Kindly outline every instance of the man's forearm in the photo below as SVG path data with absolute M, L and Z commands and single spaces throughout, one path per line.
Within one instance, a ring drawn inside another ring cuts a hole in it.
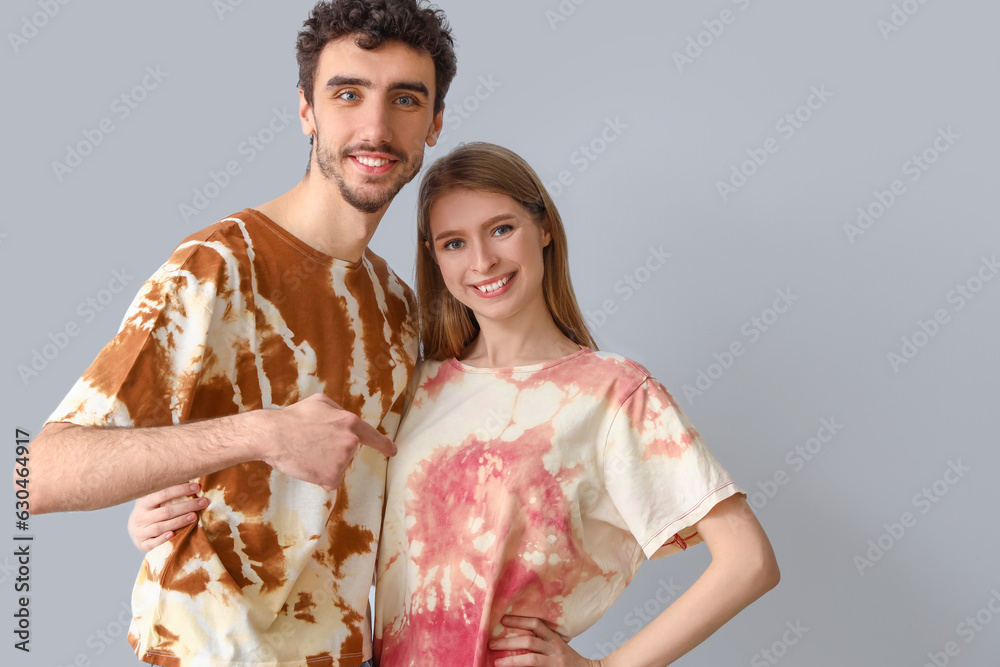
M 389 457 L 395 454 L 395 446 L 390 439 L 356 415 L 344 409 L 319 392 L 284 408 L 255 410 L 236 415 L 172 426 L 130 429 L 86 427 L 62 423 L 47 424 L 32 443 L 30 459 L 31 513 L 98 509 L 126 502 L 160 489 L 247 461 L 263 461 L 284 475 L 331 490 L 338 488 L 360 445 L 370 447 Z
M 265 415 L 249 413 L 171 426 L 143 428 L 112 428 L 88 427 L 62 423 L 48 423 L 32 442 L 30 462 L 31 514 L 99 509 L 129 501 L 156 490 L 246 461 L 262 458 L 258 445 L 264 436 Z

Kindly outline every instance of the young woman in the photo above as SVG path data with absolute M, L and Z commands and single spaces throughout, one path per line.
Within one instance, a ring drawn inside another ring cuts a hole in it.
M 682 656 L 778 582 L 778 570 L 769 541 L 738 488 L 665 389 L 642 366 L 616 355 L 598 352 L 582 318 L 570 283 L 565 234 L 559 214 L 536 174 L 519 156 L 498 146 L 479 143 L 461 146 L 429 168 L 421 185 L 418 218 L 417 284 L 423 353 L 396 441 L 399 454 L 390 460 L 376 583 L 375 650 L 378 665 L 665 665 Z M 713 561 L 697 581 L 650 624 L 603 660 L 585 660 L 565 643 L 601 618 L 632 578 L 643 559 L 665 556 L 705 541 Z M 148 549 L 166 539 L 160 532 L 193 521 L 194 499 L 158 508 L 158 504 L 190 493 L 186 485 L 138 501 L 130 527 L 136 545 Z

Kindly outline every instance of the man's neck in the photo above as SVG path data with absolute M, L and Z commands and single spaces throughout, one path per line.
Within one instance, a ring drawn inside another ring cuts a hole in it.
M 354 262 L 360 260 L 367 246 L 388 206 L 373 214 L 362 213 L 347 203 L 336 190 L 318 179 L 313 179 L 307 174 L 294 188 L 276 198 L 255 208 L 291 234 L 318 251 L 334 258 Z

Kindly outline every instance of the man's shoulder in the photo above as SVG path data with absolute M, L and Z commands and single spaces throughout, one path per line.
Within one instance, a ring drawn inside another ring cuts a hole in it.
M 216 222 L 190 234 L 182 240 L 178 247 L 192 244 L 216 242 L 224 245 L 238 247 L 244 245 L 248 234 L 248 224 L 251 228 L 256 220 L 252 209 L 244 209 L 220 219 Z
M 173 251 L 169 264 L 177 264 L 183 262 L 190 262 L 193 258 L 214 263 L 224 263 L 237 259 L 241 260 L 253 254 L 255 250 L 260 250 L 261 243 L 254 242 L 267 232 L 265 227 L 252 209 L 243 209 L 190 234 L 181 241 Z

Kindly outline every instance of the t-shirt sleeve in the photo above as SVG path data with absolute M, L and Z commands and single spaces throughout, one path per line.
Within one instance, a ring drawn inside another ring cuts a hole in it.
M 211 325 L 217 292 L 219 271 L 205 268 L 211 261 L 212 250 L 181 245 L 168 260 L 140 289 L 127 311 L 118 334 L 104 347 L 49 418 L 48 422 L 65 422 L 88 426 L 119 427 L 169 425 L 189 420 L 199 378 L 206 357 L 207 337 Z
M 691 527 L 706 515 L 718 502 L 742 491 L 708 449 L 700 435 L 664 387 L 653 378 L 648 378 L 625 400 L 615 416 L 608 434 L 604 458 L 604 481 L 609 494 L 620 515 L 648 558 L 665 556 L 702 541 Z

